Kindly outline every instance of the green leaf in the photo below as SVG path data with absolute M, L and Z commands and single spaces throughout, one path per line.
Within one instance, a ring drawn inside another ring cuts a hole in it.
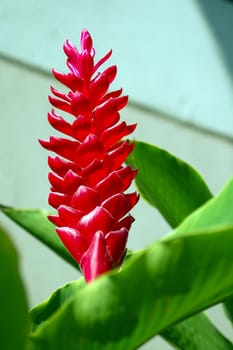
M 86 284 L 84 278 L 78 279 L 80 280 L 69 283 L 52 293 L 50 297 L 46 300 L 32 309 L 30 313 L 32 324 L 32 330 L 35 331 L 37 327 L 41 325 L 42 323 L 46 321 L 57 311 L 59 311 L 59 308 L 72 299 Z
M 48 215 L 52 213 L 46 210 L 32 209 L 17 209 L 0 205 L 0 210 L 12 220 L 28 232 L 37 239 L 53 250 L 57 254 L 64 259 L 73 266 L 78 269 L 80 268 L 66 249 L 61 241 L 55 231 L 55 226 L 47 219 Z
M 151 205 L 157 208 L 172 227 L 176 227 L 185 217 L 205 202 L 212 196 L 207 186 L 199 174 L 191 166 L 162 149 L 142 142 L 136 141 L 135 148 L 132 154 L 128 157 L 127 162 L 134 168 L 138 168 L 138 174 L 136 179 L 136 183 L 141 194 Z
M 214 198 L 208 201 L 204 207 L 199 209 L 189 217 L 183 221 L 177 230 L 175 230 L 164 237 L 165 240 L 167 237 L 191 234 L 205 230 L 206 231 L 214 230 L 216 231 L 221 230 L 224 228 L 228 228 L 233 227 L 233 211 L 229 206 L 229 202 L 233 196 L 233 192 L 232 179 L 227 186 L 222 190 L 218 196 L 217 200 Z M 233 299 L 230 299 L 223 303 L 226 314 L 230 321 L 233 323 Z M 209 227 L 211 222 L 211 228 Z
M 171 226 L 176 227 L 188 215 L 194 210 L 211 198 L 211 194 L 207 186 L 204 181 L 196 171 L 186 163 L 170 154 L 166 151 L 154 146 L 149 145 L 141 142 L 136 142 L 135 149 L 132 155 L 130 155 L 127 161 L 132 166 L 139 169 L 139 173 L 136 180 L 137 185 L 141 194 L 150 204 L 158 209 Z M 224 306 L 227 315 L 232 321 L 233 317 L 233 308 L 230 300 Z M 213 216 L 216 220 L 216 224 L 220 224 L 221 217 Z
M 214 349 L 219 350 L 232 350 L 233 346 L 231 342 L 222 335 L 213 325 L 209 320 L 205 314 L 201 313 L 197 315 L 177 324 L 176 326 L 170 327 L 164 331 L 160 334 L 162 337 L 177 348 L 185 350 L 210 350 Z
M 92 349 L 96 348 L 103 349 L 134 349 L 152 336 L 160 332 L 169 326 L 215 303 L 219 302 L 233 294 L 233 267 L 231 246 L 233 242 L 233 230 L 229 238 L 229 232 L 182 237 L 154 245 L 151 249 L 132 258 L 130 263 L 118 274 L 114 274 L 100 278 L 80 291 L 77 296 L 52 315 L 49 321 L 42 324 L 32 335 L 31 341 L 35 340 L 35 349 Z M 208 255 L 206 255 L 206 246 L 210 247 Z M 196 255 L 198 250 L 197 260 L 190 258 Z M 228 244 L 227 250 L 223 240 Z M 187 266 L 189 266 L 189 274 L 187 274 Z M 211 266 L 209 256 L 213 262 Z M 223 272 L 226 273 L 222 281 Z
M 227 316 L 233 325 L 233 298 L 231 298 L 225 302 L 223 306 L 224 306 L 224 309 Z
M 0 345 L 1 349 L 14 350 L 23 350 L 27 332 L 28 330 L 28 321 L 27 302 L 22 280 L 20 276 L 18 264 L 18 257 L 15 249 L 12 243 L 1 227 L 0 230 L 0 306 Z
M 179 347 L 180 349 L 191 350 L 224 349 L 222 350 L 232 349 L 232 345 L 212 324 L 205 315 L 200 314 L 167 329 L 160 334 L 163 338 L 173 345 Z M 79 292 L 85 285 L 84 279 L 82 278 L 77 281 L 72 282 L 57 290 L 46 300 L 31 310 L 31 317 L 33 324 L 33 331 L 44 322 L 48 321 L 51 316 L 67 303 L 76 297 Z
M 220 231 L 225 229 L 230 231 L 233 227 L 233 212 L 232 208 L 231 203 L 233 199 L 233 179 L 231 179 L 217 196 L 211 199 L 202 207 L 198 209 L 183 221 L 178 228 L 164 237 L 165 240 L 167 237 L 185 235 L 194 233 L 203 232 Z
M 233 222 L 228 212 L 233 206 L 233 179 L 220 194 L 211 201 L 212 211 L 215 215 L 222 216 L 222 222 L 228 222 L 220 227 L 216 225 L 206 208 L 209 204 L 204 205 L 198 212 L 201 221 L 205 220 L 205 228 L 200 229 L 197 216 L 194 223 L 192 217 L 196 215 L 196 211 L 186 220 L 192 222 L 192 233 L 172 235 L 141 252 L 134 254 L 119 273 L 115 271 L 100 278 L 79 290 L 79 292 L 58 310 L 54 312 L 46 322 L 42 322 L 31 335 L 29 349 L 38 350 L 46 349 L 51 350 L 59 348 L 60 350 L 93 349 L 112 349 L 116 350 L 135 349 L 153 336 L 162 332 L 169 327 L 213 305 L 233 296 L 233 261 L 232 257 L 233 235 Z M 220 349 L 229 349 L 233 346 L 228 342 L 222 341 Z M 225 208 L 220 207 L 219 202 L 224 203 Z

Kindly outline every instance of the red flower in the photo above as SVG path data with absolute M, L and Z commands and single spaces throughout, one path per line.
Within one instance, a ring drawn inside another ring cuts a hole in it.
M 97 72 L 99 68 L 111 55 L 111 51 L 96 63 L 94 61 L 95 52 L 90 34 L 84 29 L 81 34 L 81 52 L 67 40 L 64 46 L 64 51 L 67 56 L 67 65 L 70 72 L 65 74 L 53 70 L 54 77 L 69 89 L 68 93 L 63 93 L 51 87 L 51 91 L 55 97 L 49 97 L 50 104 L 74 117 L 70 123 L 64 119 L 53 110 L 48 114 L 48 120 L 52 127 L 68 136 L 64 138 L 51 136 L 49 141 L 40 140 L 41 145 L 59 156 L 47 158 L 52 172 L 48 173 L 51 186 L 51 191 L 49 195 L 49 202 L 57 211 L 57 215 L 52 215 L 48 218 L 57 226 L 56 231 L 62 241 L 75 260 L 79 263 L 87 282 L 91 281 L 101 274 L 121 264 L 125 254 L 129 228 L 134 220 L 132 216 L 128 214 L 139 198 L 137 193 L 124 193 L 136 175 L 136 171 L 122 164 L 133 149 L 134 145 L 127 140 L 121 139 L 134 131 L 136 124 L 128 125 L 124 122 L 119 122 L 120 118 L 119 110 L 126 106 L 128 100 L 127 96 L 121 96 L 122 90 L 108 91 L 110 85 L 116 75 L 116 66 L 110 66 L 101 73 Z

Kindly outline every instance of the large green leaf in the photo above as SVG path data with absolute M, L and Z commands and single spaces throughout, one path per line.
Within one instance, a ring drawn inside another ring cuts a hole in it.
M 48 215 L 52 213 L 46 210 L 32 209 L 17 209 L 10 207 L 0 205 L 0 210 L 12 220 L 28 232 L 37 239 L 43 243 L 64 259 L 69 263 L 78 269 L 80 269 L 78 265 L 71 256 L 62 243 L 59 238 L 55 231 L 55 226 L 47 219 Z
M 135 149 L 132 155 L 129 156 L 128 163 L 132 166 L 139 169 L 139 173 L 136 182 L 141 194 L 150 204 L 158 209 L 171 226 L 176 227 L 188 215 L 211 197 L 211 194 L 207 186 L 196 170 L 181 160 L 175 157 L 166 151 L 154 146 L 141 142 L 136 142 Z M 233 301 L 228 301 L 224 306 L 228 317 L 233 321 Z M 221 224 L 222 217 L 220 212 L 220 216 L 213 215 L 217 225 Z M 199 224 L 203 224 L 200 219 Z M 186 233 L 186 226 L 184 232 Z
M 211 323 L 205 315 L 200 314 L 180 323 L 176 326 L 170 327 L 161 333 L 160 335 L 170 343 L 182 349 L 189 350 L 226 349 L 232 349 L 232 345 Z M 85 285 L 83 278 L 68 284 L 54 292 L 47 300 L 32 309 L 31 314 L 33 325 L 33 331 L 44 322 L 48 321 L 51 316 L 67 303 L 76 297 L 79 292 Z
M 81 288 L 78 293 L 58 310 L 52 313 L 47 321 L 39 323 L 31 336 L 28 349 L 39 350 L 46 349 L 51 350 L 59 348 L 60 350 L 93 349 L 134 349 L 154 335 L 162 332 L 169 327 L 189 317 L 214 304 L 233 296 L 233 260 L 232 256 L 233 236 L 233 221 L 228 212 L 233 206 L 233 179 L 227 186 L 222 193 L 211 201 L 213 214 L 223 217 L 221 221 L 226 223 L 222 227 L 216 226 L 215 221 L 206 209 L 211 204 L 207 203 L 198 211 L 200 220 L 206 222 L 203 230 L 199 228 L 199 222 L 196 211 L 187 219 L 186 226 L 188 221 L 192 222 L 192 232 L 186 235 L 180 233 L 176 229 L 176 235 L 172 235 L 141 252 L 136 253 L 123 266 L 120 272 L 112 272 Z M 216 349 L 232 349 L 232 345 L 226 341 L 217 345 Z M 215 349 L 210 339 L 211 348 L 205 350 Z M 224 203 L 224 209 L 219 203 Z M 196 216 L 195 223 L 192 216 Z
M 206 231 L 214 230 L 216 231 L 221 230 L 227 227 L 228 229 L 233 226 L 233 212 L 232 207 L 229 206 L 229 202 L 230 198 L 233 198 L 233 186 L 231 187 L 232 179 L 229 183 L 218 196 L 217 203 L 214 198 L 208 201 L 204 208 L 201 208 L 195 212 L 192 216 L 184 220 L 178 228 L 164 237 L 164 240 L 171 236 L 187 235 L 188 234 L 198 232 L 205 230 Z M 230 321 L 233 323 L 233 298 L 232 298 L 224 302 L 223 306 Z M 209 227 L 211 221 L 211 229 Z
M 134 152 L 128 157 L 127 162 L 133 167 L 138 169 L 138 174 L 136 179 L 136 183 L 141 194 L 150 204 L 157 208 L 172 227 L 176 227 L 185 217 L 205 202 L 212 196 L 207 186 L 199 174 L 191 166 L 162 149 L 142 142 L 136 141 Z
M 75 298 L 70 301 L 52 315 L 50 319 L 37 328 L 32 335 L 31 349 L 84 349 L 134 349 L 152 336 L 160 332 L 175 323 L 233 295 L 233 266 L 232 257 L 233 231 L 180 237 L 153 245 L 150 249 L 133 257 L 125 266 L 119 274 L 113 274 L 100 278 L 86 287 L 82 288 Z M 208 246 L 208 256 L 206 252 L 206 246 Z
M 0 230 L 0 302 L 0 345 L 1 349 L 12 350 L 23 350 L 27 332 L 28 330 L 28 326 L 27 303 L 23 283 L 20 276 L 18 264 L 18 257 L 15 249 L 12 243 L 1 227 Z

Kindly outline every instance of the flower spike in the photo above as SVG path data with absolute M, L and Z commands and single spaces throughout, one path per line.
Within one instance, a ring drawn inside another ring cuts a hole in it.
M 39 140 L 42 147 L 57 154 L 54 158 L 49 156 L 48 161 L 50 168 L 49 179 L 51 186 L 49 197 L 49 204 L 57 210 L 57 214 L 49 216 L 49 220 L 55 224 L 57 233 L 67 249 L 80 266 L 87 283 L 121 264 L 126 252 L 126 246 L 129 230 L 134 219 L 129 213 L 138 201 L 139 197 L 137 193 L 124 193 L 128 188 L 138 172 L 123 164 L 127 157 L 133 150 L 134 144 L 122 138 L 132 133 L 136 129 L 136 124 L 128 125 L 123 121 L 119 123 L 120 117 L 119 111 L 127 105 L 128 96 L 121 96 L 122 90 L 109 91 L 110 85 L 116 77 L 117 71 L 116 66 L 110 66 L 101 72 L 97 72 L 101 65 L 107 61 L 111 55 L 112 51 L 110 51 L 96 63 L 94 59 L 95 53 L 91 36 L 87 30 L 83 30 L 81 34 L 81 47 L 79 51 L 68 39 L 63 46 L 67 58 L 67 66 L 69 70 L 68 74 L 61 73 L 53 69 L 53 74 L 55 78 L 69 89 L 68 94 L 51 87 L 52 96 L 48 96 L 52 106 L 73 116 L 73 121 L 67 121 L 53 109 L 48 115 L 48 121 L 54 129 L 64 134 L 65 138 L 51 136 L 49 140 Z

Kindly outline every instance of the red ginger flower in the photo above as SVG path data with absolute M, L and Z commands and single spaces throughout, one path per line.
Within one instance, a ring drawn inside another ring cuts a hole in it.
M 122 164 L 133 149 L 134 145 L 127 140 L 123 142 L 122 138 L 134 131 L 136 124 L 128 125 L 124 122 L 119 122 L 120 117 L 119 110 L 126 106 L 128 100 L 127 96 L 121 96 L 122 89 L 108 92 L 109 87 L 116 75 L 116 66 L 110 66 L 101 73 L 96 73 L 99 68 L 111 55 L 111 51 L 96 63 L 94 61 L 95 52 L 90 34 L 84 29 L 81 34 L 81 52 L 67 40 L 64 46 L 64 51 L 67 56 L 67 65 L 70 72 L 65 74 L 53 70 L 54 77 L 69 89 L 69 93 L 63 93 L 51 87 L 54 97 L 49 96 L 49 101 L 54 107 L 72 115 L 75 120 L 70 124 L 53 110 L 48 115 L 48 120 L 52 127 L 68 136 L 68 138 L 50 137 L 49 141 L 40 140 L 41 145 L 50 151 L 54 152 L 59 156 L 47 158 L 52 172 L 49 173 L 49 180 L 51 184 L 51 191 L 49 195 L 49 204 L 57 210 L 57 215 L 52 215 L 48 218 L 57 226 L 56 231 L 62 241 L 70 253 L 80 266 L 87 282 L 91 281 L 101 274 L 120 265 L 125 255 L 128 232 L 134 219 L 129 212 L 139 199 L 137 193 L 124 193 L 136 175 L 136 171 Z

